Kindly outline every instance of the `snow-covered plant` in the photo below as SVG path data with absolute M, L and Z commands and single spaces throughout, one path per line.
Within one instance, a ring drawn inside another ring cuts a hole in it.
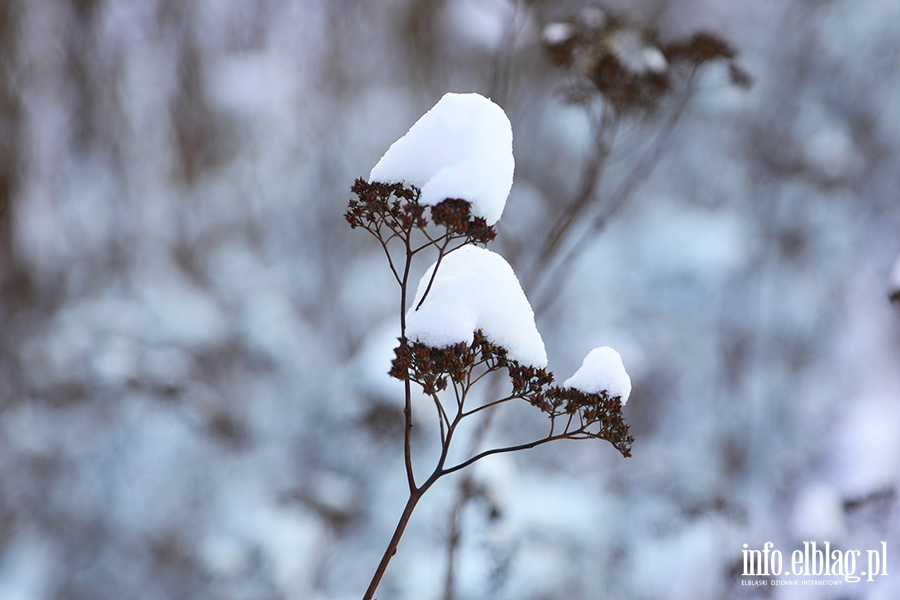
M 554 385 L 543 341 L 536 327 L 534 313 L 513 270 L 503 257 L 483 247 L 496 237 L 494 226 L 502 214 L 513 179 L 512 129 L 503 109 L 478 94 L 447 94 L 394 144 L 372 170 L 368 181 L 357 179 L 345 218 L 352 227 L 366 230 L 379 241 L 400 289 L 400 337 L 389 374 L 405 383 L 405 421 L 404 454 L 409 497 L 393 535 L 364 597 L 372 599 L 418 501 L 435 482 L 490 455 L 521 450 L 562 439 L 600 439 L 609 441 L 624 457 L 629 456 L 633 440 L 621 412 L 632 386 L 618 353 L 609 347 L 593 349 L 580 369 L 561 386 Z M 524 401 L 544 413 L 549 420 L 545 436 L 514 445 L 487 449 L 449 465 L 450 448 L 462 421 L 482 417 L 508 403 Z M 440 454 L 429 476 L 420 482 L 414 474 L 411 438 L 413 411 L 427 408 L 413 404 L 413 385 L 433 403 L 440 432 Z M 471 390 L 492 373 L 505 374 L 510 382 L 506 391 L 487 401 L 476 402 Z M 414 258 L 425 252 L 437 257 L 419 281 L 412 303 L 408 304 Z
M 728 60 L 731 81 L 738 86 L 748 87 L 753 80 L 735 60 L 736 50 L 726 41 L 708 32 L 698 32 L 688 38 L 661 44 L 655 31 L 641 27 L 620 15 L 614 14 L 593 6 L 585 9 L 576 20 L 551 22 L 544 27 L 542 38 L 543 44 L 553 62 L 571 72 L 576 78 L 567 94 L 570 100 L 586 103 L 595 95 L 600 95 L 606 105 L 620 115 L 632 113 L 652 112 L 673 89 L 674 80 L 680 70 L 691 72 L 707 61 Z

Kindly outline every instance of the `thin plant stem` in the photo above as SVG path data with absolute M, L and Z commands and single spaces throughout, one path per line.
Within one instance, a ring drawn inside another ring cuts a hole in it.
M 412 490 L 387 548 L 364 595 L 363 600 L 372 600 L 375 592 L 382 579 L 384 574 L 391 559 L 394 555 L 411 516 L 424 491 Z

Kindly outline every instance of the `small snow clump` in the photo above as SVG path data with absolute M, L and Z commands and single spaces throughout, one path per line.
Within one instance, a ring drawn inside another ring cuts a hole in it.
M 423 205 L 435 205 L 448 198 L 468 200 L 472 205 L 472 215 L 483 218 L 491 226 L 499 220 L 512 185 L 514 167 L 511 124 L 503 109 L 488 99 L 476 93 L 463 94 L 447 93 L 437 104 L 417 121 L 404 136 L 392 144 L 370 173 L 369 182 L 400 183 L 417 187 L 422 191 L 418 202 Z
M 590 6 L 584 9 L 580 15 L 580 21 L 587 27 L 598 30 L 606 27 L 608 23 L 608 17 L 606 12 L 602 8 Z
M 610 35 L 610 46 L 616 57 L 626 69 L 635 74 L 642 75 L 649 73 L 661 74 L 667 70 L 668 64 L 663 53 L 657 47 L 646 44 L 637 31 L 628 29 L 616 32 Z
M 577 389 L 588 394 L 598 394 L 604 391 L 611 397 L 620 396 L 623 407 L 626 403 L 632 388 L 631 380 L 624 367 L 620 354 L 615 350 L 607 346 L 603 346 L 592 350 L 585 358 L 582 365 L 575 374 L 564 382 L 564 387 Z
M 545 26 L 542 33 L 542 38 L 545 43 L 552 46 L 566 43 L 576 35 L 576 27 L 570 23 L 556 22 L 552 22 Z
M 431 266 L 420 281 L 412 307 L 407 314 L 407 337 L 437 349 L 462 342 L 471 343 L 474 332 L 480 329 L 491 342 L 506 349 L 509 357 L 523 365 L 543 368 L 548 364 L 544 344 L 535 324 L 533 311 L 512 268 L 503 257 L 487 249 L 467 244 L 445 255 L 439 266 L 430 290 L 417 311 L 436 266 Z

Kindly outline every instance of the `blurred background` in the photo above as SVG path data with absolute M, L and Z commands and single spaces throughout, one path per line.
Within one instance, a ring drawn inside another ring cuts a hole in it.
M 600 441 L 566 442 L 490 459 L 433 487 L 418 507 L 378 595 L 401 599 L 657 599 L 780 598 L 891 599 L 900 597 L 900 506 L 900 306 L 890 304 L 892 262 L 900 251 L 900 4 L 892 0 L 613 0 L 604 4 L 531 0 L 215 0 L 0 0 L 0 600 L 83 599 L 350 599 L 362 596 L 405 502 L 400 388 L 386 376 L 397 327 L 399 296 L 377 243 L 342 219 L 352 182 L 447 91 L 480 91 L 504 107 L 513 125 L 516 178 L 493 248 L 510 260 L 526 287 L 558 381 L 567 378 L 595 345 L 618 348 L 635 384 L 626 412 L 636 443 L 628 460 Z M 741 549 L 772 541 L 786 556 L 806 539 L 862 551 L 888 544 L 888 578 L 833 588 L 741 587 Z M 521 439 L 543 426 L 543 414 L 526 409 L 495 420 L 482 440 L 485 447 Z M 420 474 L 428 471 L 438 435 L 430 412 L 419 412 L 415 440 Z

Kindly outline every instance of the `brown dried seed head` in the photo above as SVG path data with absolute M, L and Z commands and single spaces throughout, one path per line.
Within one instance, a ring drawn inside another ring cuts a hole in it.
M 705 61 L 722 58 L 731 59 L 735 57 L 738 52 L 727 42 L 713 34 L 706 32 L 699 32 L 687 40 L 671 43 L 664 46 L 663 52 L 670 61 L 676 61 L 680 60 L 693 63 L 697 65 Z

